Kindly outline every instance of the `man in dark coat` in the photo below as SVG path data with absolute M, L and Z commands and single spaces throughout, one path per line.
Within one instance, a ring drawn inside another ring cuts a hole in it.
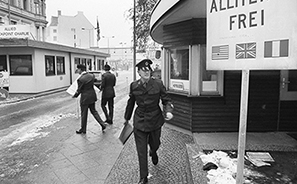
M 124 117 L 125 119 L 125 123 L 128 123 L 132 115 L 135 103 L 138 105 L 134 113 L 134 117 L 133 121 L 134 131 L 133 129 L 134 134 L 139 163 L 140 173 L 140 184 L 148 182 L 147 175 L 148 177 L 148 157 L 147 159 L 148 144 L 150 148 L 149 154 L 152 158 L 152 161 L 155 166 L 158 162 L 158 158 L 157 151 L 160 145 L 161 128 L 164 123 L 164 119 L 169 120 L 173 117 L 172 113 L 173 109 L 173 106 L 165 88 L 162 81 L 159 79 L 152 78 L 152 70 L 150 66 L 152 63 L 152 61 L 148 59 L 144 59 L 137 64 L 138 69 L 138 73 L 141 78 L 131 83 L 129 96 Z M 164 114 L 159 105 L 160 100 L 162 101 Z
M 94 117 L 101 126 L 103 132 L 106 127 L 106 126 L 97 111 L 95 107 L 95 102 L 97 101 L 97 97 L 94 88 L 94 84 L 95 76 L 92 74 L 86 72 L 86 66 L 78 63 L 76 73 L 78 73 L 82 76 L 77 80 L 78 86 L 78 88 L 76 92 L 73 96 L 73 98 L 77 98 L 80 94 L 81 95 L 80 99 L 81 115 L 81 126 L 80 130 L 76 131 L 77 134 L 85 134 L 86 132 L 87 127 L 88 109 L 90 109 L 90 111 Z
M 102 83 L 100 89 L 102 90 L 101 107 L 104 113 L 106 118 L 106 122 L 109 124 L 113 124 L 114 105 L 114 101 L 115 93 L 114 87 L 116 84 L 116 79 L 115 75 L 110 72 L 110 67 L 107 63 L 104 67 L 105 72 L 102 76 Z M 108 112 L 106 106 L 108 103 Z

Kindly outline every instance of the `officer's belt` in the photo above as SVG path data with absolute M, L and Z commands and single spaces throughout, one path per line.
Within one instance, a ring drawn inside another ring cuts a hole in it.
M 159 106 L 147 107 L 142 107 L 138 106 L 137 109 L 138 111 L 145 112 L 152 112 L 157 110 L 161 108 Z

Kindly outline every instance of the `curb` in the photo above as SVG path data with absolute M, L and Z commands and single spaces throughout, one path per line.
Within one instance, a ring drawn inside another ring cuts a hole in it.
M 63 87 L 58 89 L 42 92 L 26 96 L 16 100 L 7 101 L 3 100 L 5 101 L 0 101 L 0 106 L 2 105 L 15 103 L 18 102 L 24 101 L 30 99 L 41 97 L 46 95 L 50 95 L 56 93 L 63 92 L 61 91 L 66 91 L 68 89 L 68 85 L 67 87 Z

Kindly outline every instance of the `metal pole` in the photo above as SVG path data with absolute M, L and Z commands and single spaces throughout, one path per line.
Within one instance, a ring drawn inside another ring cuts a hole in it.
M 133 20 L 134 24 L 133 37 L 133 43 L 134 41 L 133 46 L 133 79 L 135 82 L 136 78 L 136 66 L 135 68 L 136 64 L 136 0 L 134 0 L 134 11 L 133 9 L 134 13 Z
M 250 71 L 248 70 L 242 70 L 242 78 L 241 97 L 240 116 L 239 132 L 238 143 L 237 169 L 236 180 L 236 184 L 242 184 L 244 180 L 244 159 L 246 143 L 246 133 L 247 123 L 248 103 L 249 83 L 249 77 Z

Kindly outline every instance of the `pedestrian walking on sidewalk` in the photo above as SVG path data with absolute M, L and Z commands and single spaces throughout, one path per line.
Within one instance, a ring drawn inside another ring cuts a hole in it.
M 78 134 L 85 134 L 86 132 L 87 127 L 88 109 L 90 109 L 90 111 L 94 117 L 101 126 L 103 133 L 106 128 L 106 126 L 100 116 L 95 107 L 95 102 L 97 101 L 97 97 L 94 88 L 94 84 L 95 76 L 92 74 L 86 72 L 86 66 L 81 64 L 78 64 L 75 72 L 80 74 L 81 75 L 79 79 L 77 80 L 78 86 L 76 93 L 73 96 L 73 98 L 77 98 L 80 94 L 81 95 L 80 99 L 81 117 L 81 128 L 75 132 Z
M 111 68 L 107 63 L 104 67 L 105 72 L 102 76 L 102 81 L 101 86 L 100 88 L 102 92 L 101 103 L 101 107 L 105 115 L 106 119 L 106 121 L 105 122 L 109 124 L 113 124 L 114 106 L 114 102 L 115 92 L 114 87 L 116 84 L 116 79 L 115 75 L 110 72 L 110 68 Z M 106 105 L 108 105 L 108 112 L 106 106 Z
M 151 66 L 152 62 L 150 59 L 144 59 L 135 66 L 138 67 L 138 72 L 140 79 L 135 81 L 130 84 L 130 88 L 129 97 L 126 108 L 124 117 L 125 119 L 125 124 L 127 124 L 130 119 L 136 102 L 137 108 L 135 109 L 133 121 L 135 142 L 137 151 L 140 171 L 140 179 L 139 183 L 144 184 L 148 182 L 148 160 L 147 156 L 148 150 L 148 144 L 150 148 L 149 153 L 151 157 L 153 165 L 158 165 L 158 158 L 157 151 L 161 143 L 160 140 L 161 133 L 161 129 L 164 123 L 164 119 L 169 120 L 173 117 L 172 113 L 173 109 L 173 106 L 163 83 L 160 79 L 152 78 L 152 70 Z M 161 99 L 164 113 L 162 111 L 159 105 Z

